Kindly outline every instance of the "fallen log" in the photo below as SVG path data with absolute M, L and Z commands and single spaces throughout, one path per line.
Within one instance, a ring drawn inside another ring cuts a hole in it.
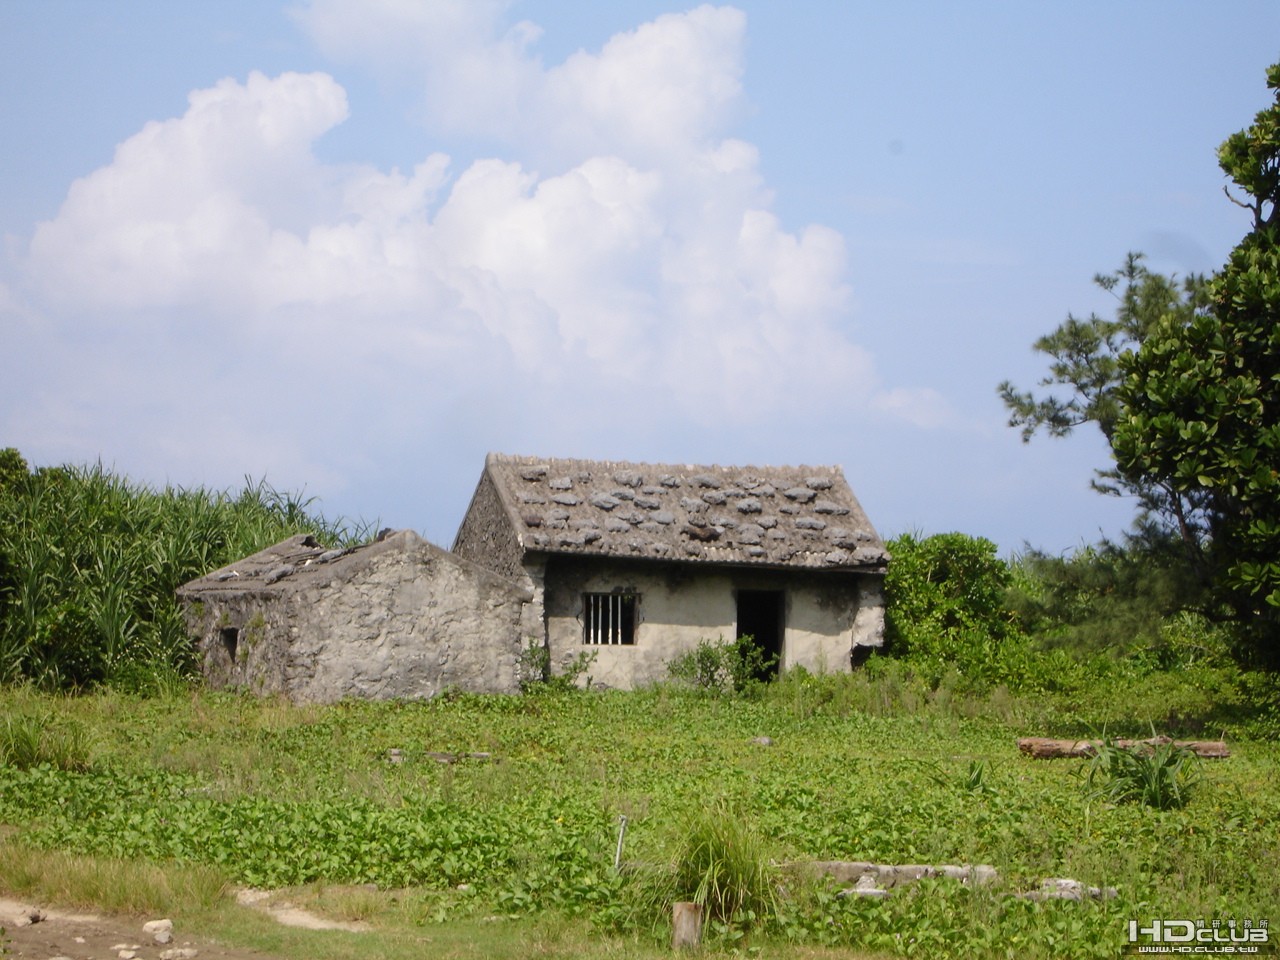
M 1089 740 L 1075 740 L 1031 737 L 1018 739 L 1018 746 L 1020 751 L 1036 759 L 1048 759 L 1070 757 L 1085 757 L 1093 755 L 1103 741 L 1095 739 Z M 1231 752 L 1224 741 L 1175 741 L 1165 737 L 1155 737 L 1142 740 L 1114 740 L 1114 745 L 1123 749 L 1137 749 L 1148 753 L 1158 746 L 1172 744 L 1177 747 L 1184 748 L 1203 758 L 1227 758 Z

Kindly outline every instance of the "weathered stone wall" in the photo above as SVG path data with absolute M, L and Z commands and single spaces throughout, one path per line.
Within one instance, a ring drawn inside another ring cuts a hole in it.
M 261 694 L 281 693 L 296 701 L 332 702 L 347 697 L 379 699 L 431 697 L 450 687 L 479 692 L 515 692 L 518 688 L 517 661 L 524 646 L 531 592 L 408 534 L 396 534 L 360 568 L 339 580 L 315 581 L 273 595 L 262 592 L 213 596 L 187 604 L 188 625 L 198 640 L 206 675 L 212 686 L 245 688 Z M 233 658 L 228 631 L 236 631 Z
M 883 635 L 883 606 L 878 604 L 878 577 L 631 563 L 598 559 L 551 557 L 546 566 L 544 598 L 547 640 L 554 670 L 560 670 L 585 651 L 597 654 L 588 672 L 592 682 L 623 689 L 666 679 L 668 661 L 696 646 L 699 640 L 732 640 L 736 635 L 736 590 L 784 590 L 785 600 L 782 670 L 802 665 L 810 671 L 845 672 L 851 670 L 851 655 L 854 645 L 880 645 Z M 638 594 L 636 644 L 599 646 L 583 644 L 583 594 L 616 592 Z
M 520 581 L 525 580 L 525 572 L 521 564 L 522 551 L 492 479 L 487 470 L 483 473 L 453 544 L 453 553 L 511 580 Z

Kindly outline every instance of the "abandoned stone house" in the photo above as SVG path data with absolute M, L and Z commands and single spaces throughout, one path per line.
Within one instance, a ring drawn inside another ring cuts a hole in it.
M 889 557 L 839 468 L 686 466 L 517 457 L 490 454 L 450 553 L 406 530 L 349 551 L 333 551 L 304 536 L 293 538 L 184 586 L 178 593 L 210 683 L 283 694 L 297 700 L 329 701 L 347 697 L 429 697 L 450 686 L 484 693 L 518 690 L 523 653 L 529 645 L 544 646 L 556 671 L 588 652 L 594 655 L 588 672 L 592 683 L 626 689 L 665 678 L 669 661 L 699 642 L 748 636 L 782 669 L 842 672 L 883 639 L 882 581 Z

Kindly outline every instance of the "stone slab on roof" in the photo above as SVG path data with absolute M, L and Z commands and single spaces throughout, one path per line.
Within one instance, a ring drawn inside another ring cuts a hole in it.
M 176 593 L 180 600 L 249 594 L 265 597 L 286 595 L 310 587 L 324 587 L 353 580 L 383 553 L 415 551 L 425 557 L 450 558 L 451 562 L 475 566 L 443 550 L 408 529 L 397 531 L 383 531 L 375 541 L 348 548 L 328 548 L 310 535 L 296 535 L 181 586 Z M 510 583 L 492 572 L 475 567 L 477 575 Z
M 401 550 L 428 543 L 411 530 L 404 530 L 396 533 L 384 533 L 377 541 L 346 549 L 326 547 L 309 534 L 296 535 L 183 585 L 177 592 L 180 597 L 194 593 L 221 594 L 252 592 L 268 595 L 283 594 L 305 586 L 327 583 L 335 579 L 344 579 L 365 566 L 372 557 L 388 550 Z
M 658 464 L 542 458 L 489 454 L 485 463 L 524 553 L 566 554 L 772 567 L 795 567 L 883 572 L 888 559 L 885 547 L 852 491 L 839 466 L 748 467 Z

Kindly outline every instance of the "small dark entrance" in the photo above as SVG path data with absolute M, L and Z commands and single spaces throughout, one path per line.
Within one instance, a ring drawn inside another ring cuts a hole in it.
M 784 621 L 784 591 L 738 590 L 737 595 L 737 638 L 752 636 L 755 645 L 764 653 L 768 665 L 761 673 L 758 679 L 768 679 L 777 675 L 782 656 Z

